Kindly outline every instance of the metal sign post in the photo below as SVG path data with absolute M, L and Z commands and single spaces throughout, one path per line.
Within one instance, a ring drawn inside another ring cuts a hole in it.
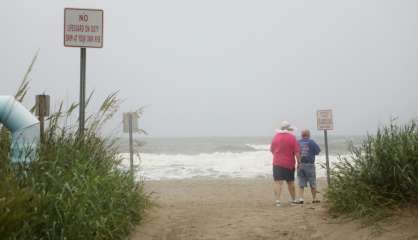
M 324 131 L 324 136 L 325 150 L 326 162 L 327 178 L 327 182 L 329 186 L 330 183 L 330 167 L 329 160 L 328 143 L 328 136 L 326 128 Z
M 328 185 L 330 185 L 330 167 L 329 160 L 328 139 L 328 130 L 333 130 L 333 123 L 332 110 L 318 110 L 317 113 L 317 122 L 318 130 L 323 130 L 324 132 L 325 153 L 326 157 L 326 161 L 327 181 Z
M 85 124 L 85 99 L 86 79 L 86 48 L 81 48 L 80 51 L 80 92 L 79 113 L 79 132 L 80 136 L 84 136 Z
M 130 112 L 128 113 L 124 113 L 123 116 L 123 128 L 124 132 L 128 132 L 129 134 L 129 141 L 130 161 L 130 169 L 132 175 L 134 173 L 133 160 L 134 155 L 133 142 L 133 132 L 136 131 L 134 132 L 138 131 L 138 115 L 134 112 Z
M 79 114 L 79 132 L 80 136 L 84 136 L 85 124 L 85 113 L 86 101 L 85 103 L 86 95 L 86 48 L 103 48 L 103 10 L 97 9 L 64 8 L 64 47 L 80 47 L 80 91 Z
M 48 95 L 37 95 L 36 98 L 36 105 L 35 103 L 36 109 L 36 114 L 38 117 L 40 124 L 40 134 L 41 142 L 45 141 L 44 140 L 44 117 L 45 117 L 49 116 L 50 112 L 50 96 Z

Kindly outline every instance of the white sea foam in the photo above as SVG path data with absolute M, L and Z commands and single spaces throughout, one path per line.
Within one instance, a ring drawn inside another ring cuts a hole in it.
M 269 151 L 270 149 L 270 145 L 266 144 L 265 145 L 261 144 L 246 144 L 246 146 L 250 147 L 258 151 Z
M 268 149 L 268 145 L 255 145 L 261 151 L 241 152 L 240 153 L 226 152 L 205 153 L 195 155 L 173 154 L 153 154 L 147 153 L 141 154 L 141 162 L 135 156 L 134 164 L 139 166 L 140 170 L 138 176 L 143 177 L 149 180 L 174 179 L 184 179 L 196 177 L 239 177 L 243 178 L 266 177 L 270 177 L 272 173 L 272 156 L 270 152 L 264 149 Z M 316 162 L 317 168 L 317 176 L 322 177 L 326 175 L 323 166 L 325 162 L 325 155 L 319 155 Z M 129 164 L 129 154 L 122 154 L 124 158 L 123 165 L 127 167 Z M 331 154 L 330 159 L 331 164 L 338 160 L 337 156 Z

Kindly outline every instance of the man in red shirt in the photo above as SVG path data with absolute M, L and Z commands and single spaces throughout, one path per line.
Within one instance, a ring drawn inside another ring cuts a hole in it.
M 288 189 L 292 199 L 291 204 L 299 204 L 295 199 L 295 189 L 294 182 L 296 159 L 299 165 L 300 161 L 300 150 L 299 145 L 293 133 L 294 129 L 287 121 L 283 121 L 280 130 L 277 130 L 277 133 L 273 139 L 271 145 L 270 149 L 273 155 L 273 173 L 274 183 L 273 188 L 275 193 L 276 199 L 276 206 L 279 207 L 281 206 L 280 199 L 283 185 L 284 181 L 287 181 Z

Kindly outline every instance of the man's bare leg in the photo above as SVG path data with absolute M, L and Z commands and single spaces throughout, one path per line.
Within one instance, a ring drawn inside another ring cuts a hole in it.
M 312 198 L 314 202 L 315 200 L 316 202 L 316 197 L 317 189 L 313 187 L 311 187 Z
M 294 200 L 295 202 L 295 188 L 294 181 L 288 181 L 287 183 L 289 192 L 291 196 L 293 202 Z
M 278 201 L 280 201 L 281 195 L 282 193 L 282 189 L 283 181 L 274 181 L 273 186 L 274 191 L 276 199 L 276 203 Z
M 299 187 L 299 201 L 304 201 L 304 187 Z

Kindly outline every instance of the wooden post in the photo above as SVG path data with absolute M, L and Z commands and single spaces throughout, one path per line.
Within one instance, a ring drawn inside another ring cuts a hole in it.
M 130 166 L 131 174 L 134 175 L 133 164 L 133 122 L 132 113 L 129 113 L 128 117 L 129 121 L 129 137 L 130 155 Z
M 49 116 L 50 100 L 50 99 L 49 95 L 37 95 L 36 98 L 36 114 L 38 117 L 40 124 L 40 134 L 41 142 L 45 141 L 44 140 L 44 121 L 46 116 Z

